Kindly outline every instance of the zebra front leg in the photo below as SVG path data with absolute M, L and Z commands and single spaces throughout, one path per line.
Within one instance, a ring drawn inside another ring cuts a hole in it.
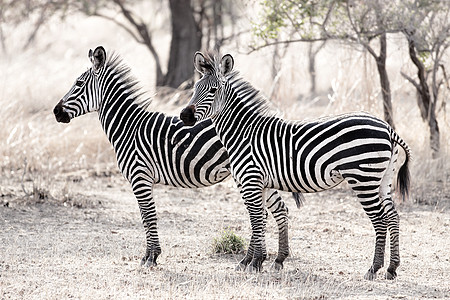
M 276 222 L 278 227 L 279 243 L 278 255 L 271 267 L 272 270 L 278 271 L 283 269 L 283 264 L 284 260 L 288 257 L 289 253 L 288 228 L 288 210 L 280 195 L 277 191 L 273 190 L 266 190 L 262 193 L 265 195 L 266 202 L 266 206 L 273 216 Z
M 249 182 L 249 184 L 243 186 L 241 193 L 250 216 L 250 221 L 252 229 L 252 235 L 248 251 L 246 256 L 240 263 L 240 265 L 244 265 L 248 264 L 247 270 L 250 272 L 257 272 L 261 271 L 263 262 L 266 258 L 267 254 L 266 251 L 264 234 L 265 232 L 265 211 L 262 198 L 262 187 L 257 183 L 253 183 Z M 252 257 L 251 261 L 249 263 L 249 257 Z
M 236 271 L 245 271 L 247 267 L 252 260 L 253 259 L 254 247 L 254 236 L 252 235 L 246 255 L 244 257 L 235 268 Z
M 248 265 L 251 261 L 253 257 L 253 243 L 254 245 L 253 235 L 252 238 L 250 241 L 248 249 L 245 256 L 244 257 L 235 268 L 236 271 L 245 271 Z M 236 181 L 237 186 L 242 198 L 242 185 Z
M 132 184 L 133 190 L 138 203 L 142 219 L 146 234 L 146 252 L 141 261 L 141 266 L 145 266 L 148 267 L 157 265 L 156 261 L 161 252 L 157 230 L 157 221 L 155 204 L 152 193 L 152 188 L 153 184 L 152 181 L 141 177 L 134 180 Z
M 236 267 L 235 270 L 238 271 L 245 271 L 250 263 L 253 259 L 254 254 L 255 238 L 253 234 L 252 236 L 249 245 L 249 247 L 245 256 Z M 264 234 L 266 227 L 268 214 L 266 210 L 264 210 Z

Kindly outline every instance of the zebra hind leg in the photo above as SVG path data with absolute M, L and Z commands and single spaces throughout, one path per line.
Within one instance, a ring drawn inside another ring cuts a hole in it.
M 399 217 L 391 197 L 391 184 L 394 176 L 395 166 L 398 154 L 398 149 L 394 149 L 393 154 L 386 168 L 379 185 L 371 184 L 374 182 L 364 183 L 359 183 L 355 180 L 347 180 L 356 193 L 365 211 L 371 220 L 375 230 L 376 236 L 375 252 L 372 266 L 366 274 L 364 278 L 370 280 L 376 279 L 376 273 L 384 264 L 384 256 L 387 232 L 389 229 L 390 243 L 390 263 L 385 278 L 391 280 L 397 277 L 396 270 L 400 263 L 399 248 Z
M 384 260 L 386 239 L 387 229 L 386 223 L 379 216 L 370 214 L 366 211 L 374 227 L 375 231 L 375 248 L 373 261 L 372 265 L 367 272 L 364 277 L 364 279 L 369 280 L 375 280 L 377 276 L 377 272 L 380 268 L 384 266 Z
M 386 279 L 391 280 L 395 279 L 397 276 L 396 270 L 400 264 L 399 245 L 399 216 L 395 208 L 395 206 L 391 196 L 392 184 L 398 153 L 398 149 L 397 147 L 393 149 L 393 154 L 389 163 L 389 166 L 381 182 L 379 192 L 383 210 L 384 210 L 383 216 L 389 230 L 390 242 L 390 262 L 386 274 Z
M 284 260 L 288 257 L 289 253 L 288 228 L 288 210 L 280 195 L 277 191 L 272 190 L 263 192 L 263 194 L 265 197 L 267 210 L 269 210 L 277 223 L 279 239 L 279 246 L 278 253 L 277 257 L 271 267 L 272 270 L 278 271 L 283 269 L 283 264 Z
M 388 226 L 390 237 L 390 263 L 386 273 L 386 279 L 391 280 L 395 279 L 397 276 L 396 270 L 400 264 L 399 245 L 399 217 L 397 213 L 394 208 L 388 216 Z
M 365 275 L 364 278 L 368 280 L 372 280 L 376 279 L 376 273 L 384 264 L 384 259 L 386 239 L 387 229 L 387 224 L 382 216 L 383 212 L 379 195 L 379 185 L 365 182 L 361 182 L 349 175 L 343 175 L 349 185 L 356 194 L 366 213 L 371 221 L 375 231 L 375 248 L 373 261 L 372 265 Z
M 396 270 L 400 264 L 399 247 L 399 217 L 392 200 L 390 196 L 386 197 L 386 194 L 380 193 L 380 197 L 385 198 L 381 201 L 380 210 L 374 217 L 368 213 L 376 232 L 376 243 L 375 254 L 373 264 L 365 276 L 365 279 L 372 280 L 376 279 L 376 272 L 383 266 L 384 260 L 385 245 L 386 243 L 387 230 L 389 230 L 390 242 L 390 261 L 385 278 L 389 280 L 394 280 L 397 276 Z M 382 190 L 381 186 L 379 190 Z

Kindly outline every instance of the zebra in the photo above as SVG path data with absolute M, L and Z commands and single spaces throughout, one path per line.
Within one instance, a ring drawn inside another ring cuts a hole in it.
M 137 200 L 146 234 L 146 251 L 140 265 L 154 266 L 161 251 L 157 230 L 157 221 L 155 205 L 153 197 L 153 185 L 160 184 L 185 188 L 196 188 L 210 186 L 226 179 L 230 174 L 230 166 L 227 153 L 218 138 L 211 120 L 207 119 L 190 128 L 186 128 L 178 117 L 168 116 L 163 113 L 147 111 L 150 101 L 145 97 L 136 79 L 131 75 L 130 68 L 124 64 L 119 56 L 113 53 L 107 56 L 104 48 L 100 46 L 93 51 L 89 50 L 88 56 L 93 65 L 79 76 L 69 91 L 54 108 L 53 112 L 58 122 L 68 123 L 74 118 L 97 110 L 102 127 L 114 149 L 118 166 L 122 174 L 130 183 Z M 283 261 L 289 253 L 288 238 L 288 209 L 277 191 L 269 191 L 265 196 L 266 206 L 276 220 L 279 233 L 279 249 L 277 261 Z M 298 195 L 294 195 L 298 207 L 300 199 Z
M 234 59 L 229 53 L 220 59 L 217 53 L 204 54 L 197 52 L 194 56 L 194 68 L 203 75 L 194 85 L 194 93 L 189 103 L 180 113 L 180 117 L 185 124 L 190 126 L 208 117 L 212 118 L 217 133 L 229 155 L 232 175 L 241 188 L 241 193 L 249 213 L 252 231 L 251 246 L 237 267 L 242 270 L 259 271 L 266 257 L 263 216 L 262 191 L 267 188 L 304 193 L 311 193 L 331 189 L 345 180 L 354 192 L 372 223 L 376 234 L 375 252 L 372 265 L 364 277 L 369 280 L 375 280 L 377 271 L 383 266 L 387 229 L 390 234 L 390 262 L 386 275 L 386 279 L 394 279 L 397 275 L 396 270 L 400 263 L 399 246 L 399 217 L 391 197 L 391 182 L 394 176 L 394 168 L 399 153 L 396 145 L 400 145 L 406 153 L 406 158 L 398 173 L 397 183 L 404 200 L 409 191 L 409 174 L 408 165 L 411 155 L 410 148 L 387 123 L 366 113 L 354 113 L 304 122 L 286 121 L 270 112 L 267 100 L 253 87 L 241 78 L 238 71 L 233 71 Z

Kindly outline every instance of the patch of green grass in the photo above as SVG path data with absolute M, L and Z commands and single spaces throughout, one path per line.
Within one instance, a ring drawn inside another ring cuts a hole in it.
M 243 238 L 239 236 L 231 229 L 224 229 L 220 236 L 215 238 L 212 245 L 212 249 L 214 253 L 225 254 L 232 254 L 243 253 L 245 246 L 245 242 Z

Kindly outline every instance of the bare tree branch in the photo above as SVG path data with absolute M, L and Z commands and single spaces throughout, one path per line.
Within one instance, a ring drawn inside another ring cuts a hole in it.
M 402 71 L 400 71 L 400 74 L 408 81 L 418 90 L 416 91 L 421 91 L 421 86 L 411 77 Z
M 312 39 L 304 38 L 298 38 L 300 39 L 285 40 L 269 42 L 259 46 L 253 46 L 249 47 L 252 49 L 245 54 L 249 54 L 259 50 L 266 47 L 281 44 L 286 44 L 302 42 L 311 42 L 324 41 L 328 39 L 329 38 L 310 38 Z
M 113 22 L 117 25 L 123 29 L 129 34 L 130 34 L 132 38 L 136 40 L 138 43 L 145 44 L 144 40 L 138 37 L 140 36 L 136 35 L 134 31 L 124 24 L 119 21 L 115 18 L 108 16 L 98 12 L 95 12 L 91 15 L 94 16 L 100 17 Z

